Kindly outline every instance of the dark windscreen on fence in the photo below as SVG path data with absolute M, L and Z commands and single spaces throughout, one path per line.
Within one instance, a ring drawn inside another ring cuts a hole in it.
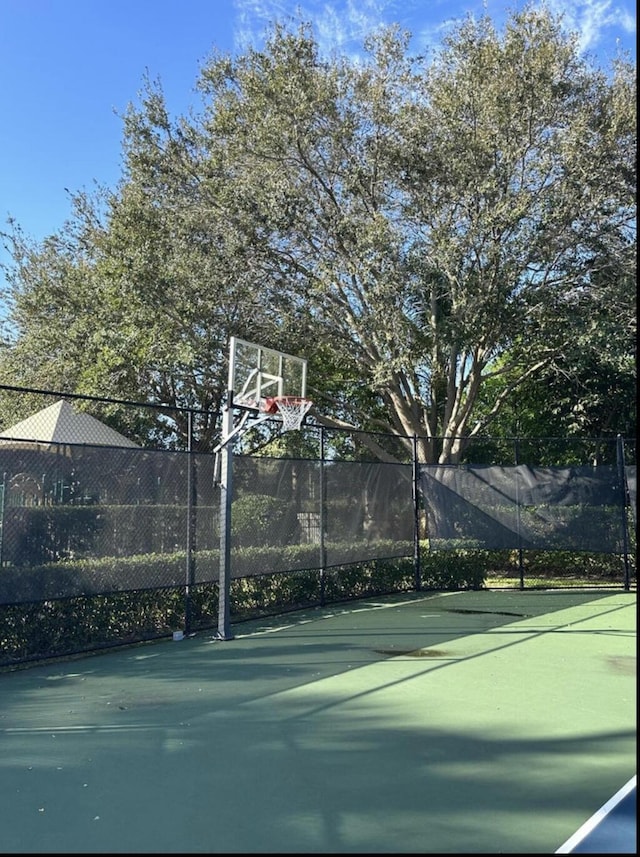
M 616 466 L 539 467 L 519 466 L 421 465 L 420 479 L 426 510 L 428 534 L 433 549 L 455 549 L 468 546 L 490 549 L 518 549 L 561 550 L 604 553 L 621 552 L 624 543 L 623 518 L 624 497 Z
M 231 577 L 241 577 L 272 572 L 291 571 L 318 566 L 320 490 L 319 476 L 320 466 L 317 461 L 293 459 L 278 459 L 237 455 L 233 460 L 233 498 L 231 518 Z
M 218 492 L 214 490 L 212 456 L 133 448 L 29 443 L 0 446 L 0 471 L 3 481 L 0 539 L 1 565 L 14 571 L 0 575 L 0 602 L 7 603 L 169 586 L 184 585 L 188 571 L 187 548 L 192 553 L 190 565 L 210 577 L 205 554 L 218 546 Z M 203 561 L 195 564 L 192 554 L 202 551 Z
M 0 603 L 7 604 L 218 582 L 221 538 L 220 487 L 215 481 L 214 455 L 166 450 L 5 440 L 0 445 Z M 410 464 L 369 461 L 274 458 L 235 455 L 233 459 L 230 576 L 239 577 L 324 568 L 414 555 L 416 522 Z M 420 474 L 431 548 L 453 549 L 465 546 L 620 553 L 625 550 L 623 526 L 625 489 L 614 465 L 554 467 L 456 465 L 450 466 L 421 465 Z M 636 465 L 625 467 L 626 492 L 635 517 L 636 499 Z
M 410 465 L 375 462 L 333 462 L 326 463 L 326 565 L 331 566 L 372 559 L 412 555 L 414 518 L 412 491 L 412 469 Z
M 412 466 L 374 462 L 328 462 L 235 456 L 233 468 L 232 541 L 231 572 L 233 577 L 302 569 L 310 569 L 399 556 L 411 556 L 413 551 L 413 505 L 411 485 Z

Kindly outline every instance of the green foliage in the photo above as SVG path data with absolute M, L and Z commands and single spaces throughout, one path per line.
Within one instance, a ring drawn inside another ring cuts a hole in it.
M 169 636 L 173 630 L 206 631 L 216 627 L 218 608 L 218 583 L 198 583 L 186 589 L 179 581 L 185 556 L 143 557 L 70 565 L 76 575 L 96 576 L 84 595 L 59 598 L 53 591 L 49 600 L 35 603 L 0 603 L 0 667 L 96 651 L 111 646 L 128 645 Z M 231 582 L 231 615 L 234 622 L 357 599 L 415 590 L 415 570 L 412 558 L 377 560 L 321 570 L 316 568 L 272 574 L 264 557 L 263 573 L 235 577 Z M 430 551 L 428 542 L 421 542 L 421 590 L 448 591 L 482 588 L 493 585 L 519 588 L 522 580 L 517 551 L 481 551 L 463 547 L 456 551 Z M 625 572 L 621 557 L 541 551 L 525 553 L 523 571 L 525 586 L 613 585 L 619 587 Z M 106 587 L 133 574 L 140 586 L 159 586 L 162 579 L 175 578 L 166 587 L 118 592 L 96 591 L 95 587 Z M 239 550 L 249 564 L 254 565 L 253 548 Z M 209 555 L 210 573 L 214 575 L 217 556 Z M 635 560 L 630 573 L 635 578 Z M 298 546 L 302 556 L 305 546 Z
M 0 605 L 3 628 L 0 634 L 0 664 L 5 665 L 66 656 L 82 652 L 91 652 L 117 645 L 130 644 L 167 635 L 172 629 L 184 627 L 184 592 L 175 590 L 162 592 L 149 591 L 11 605 Z
M 375 560 L 327 570 L 325 588 L 327 601 L 332 602 L 348 601 L 354 598 L 361 598 L 398 592 L 410 591 L 415 588 L 415 571 L 412 559 L 401 558 L 388 560 Z
M 595 582 L 601 583 L 609 581 L 618 583 L 625 578 L 624 557 L 620 555 L 603 555 L 562 551 L 527 551 L 524 558 L 524 571 L 525 579 L 550 579 L 555 578 L 561 581 L 571 579 L 584 583 Z M 635 561 L 633 552 L 630 557 L 631 565 L 631 575 L 635 577 Z
M 240 578 L 232 582 L 231 597 L 233 615 L 239 620 L 286 612 L 320 604 L 320 576 L 318 571 L 301 571 L 276 574 L 269 574 Z
M 409 36 L 393 27 L 367 38 L 361 61 L 322 57 L 310 25 L 274 26 L 265 46 L 233 57 L 215 54 L 203 65 L 197 83 L 203 98 L 202 112 L 173 119 L 160 87 L 146 80 L 142 99 L 124 115 L 124 172 L 118 187 L 93 198 L 77 192 L 71 220 L 41 244 L 29 242 L 15 224 L 6 239 L 12 252 L 9 330 L 0 358 L 0 382 L 166 404 L 166 412 L 138 417 L 134 430 L 167 443 L 184 443 L 188 422 L 176 405 L 197 408 L 195 435 L 199 450 L 211 450 L 217 443 L 226 388 L 227 343 L 231 334 L 309 358 L 316 414 L 325 424 L 367 429 L 363 441 L 376 457 L 393 455 L 375 444 L 373 431 L 391 432 L 408 452 L 415 434 L 422 461 L 458 461 L 470 436 L 480 436 L 493 424 L 510 433 L 511 425 L 563 434 L 591 431 L 608 436 L 633 431 L 635 308 L 636 68 L 619 61 L 606 73 L 580 56 L 577 42 L 547 6 L 511 13 L 501 32 L 487 15 L 455 24 L 429 59 L 408 54 Z
M 3 561 L 12 565 L 39 566 L 64 560 L 71 560 L 85 557 L 88 561 L 96 558 L 117 556 L 127 558 L 137 555 L 164 554 L 184 549 L 186 510 L 182 505 L 171 506 L 158 504 L 110 505 L 93 504 L 89 506 L 60 504 L 37 506 L 9 506 L 4 510 L 2 549 Z M 197 545 L 200 551 L 217 549 L 216 534 L 204 511 L 196 520 Z
M 36 566 L 92 551 L 101 529 L 101 521 L 96 506 L 80 506 L 60 505 L 58 506 L 9 507 L 4 510 L 2 525 L 2 549 L 3 561 L 18 566 Z
M 423 588 L 448 591 L 452 590 L 467 589 L 477 590 L 484 587 L 491 564 L 491 558 L 487 551 L 462 549 L 454 551 L 429 552 L 423 544 L 421 552 L 421 579 Z
M 233 544 L 239 547 L 253 545 L 257 546 L 270 544 L 273 540 L 273 533 L 281 533 L 283 524 L 286 518 L 290 516 L 290 508 L 278 498 L 271 495 L 246 494 L 233 501 L 231 518 Z
M 183 585 L 186 579 L 186 553 L 182 551 L 169 554 L 144 554 L 126 557 L 89 557 L 65 560 L 33 566 L 6 567 L 0 577 L 0 593 L 2 602 L 58 599 L 76 595 L 101 595 L 116 592 L 157 588 Z M 199 561 L 203 567 L 207 561 L 207 554 L 203 553 Z

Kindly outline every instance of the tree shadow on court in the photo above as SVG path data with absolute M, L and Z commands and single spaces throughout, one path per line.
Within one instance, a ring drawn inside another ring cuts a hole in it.
M 635 677 L 627 670 L 608 668 L 636 650 L 633 630 L 620 621 L 618 633 L 585 635 L 581 620 L 521 624 L 512 617 L 455 615 L 444 611 L 428 619 L 429 632 L 412 616 L 385 611 L 377 616 L 343 616 L 340 621 L 288 628 L 276 634 L 218 643 L 204 637 L 160 644 L 0 676 L 2 699 L 0 711 L 2 818 L 2 847 L 6 852 L 141 853 L 552 853 L 592 813 L 635 772 Z M 613 630 L 618 613 L 604 603 L 594 609 Z

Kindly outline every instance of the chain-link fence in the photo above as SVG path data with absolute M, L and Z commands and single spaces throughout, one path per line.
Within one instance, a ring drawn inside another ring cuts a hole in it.
M 425 552 L 516 550 L 523 585 L 522 552 L 541 550 L 615 555 L 622 559 L 620 583 L 629 588 L 631 547 L 635 539 L 636 501 L 635 444 L 618 439 L 603 441 L 552 439 L 482 440 L 469 444 L 456 465 L 417 464 L 418 440 L 307 425 L 283 439 L 277 424 L 260 426 L 259 448 L 248 452 L 246 435 L 233 457 L 229 569 L 237 611 L 248 618 L 267 596 L 285 610 L 380 591 L 438 585 L 421 573 Z M 213 417 L 200 412 L 10 388 L 0 389 L 0 596 L 12 659 L 20 626 L 61 609 L 59 602 L 74 602 L 74 616 L 90 614 L 106 598 L 111 642 L 131 641 L 168 633 L 173 625 L 188 629 L 214 625 L 220 606 L 218 589 L 222 565 L 221 499 L 214 454 L 199 449 Z M 100 646 L 101 639 L 95 617 L 84 620 L 94 628 L 81 648 Z M 170 593 L 171 608 L 159 607 L 153 592 Z M 136 630 L 136 610 L 146 616 L 146 629 Z M 39 644 L 43 654 L 56 653 L 52 640 Z M 371 575 L 366 585 L 354 566 Z M 118 620 L 117 598 L 127 616 Z M 268 454 L 275 438 L 278 454 Z

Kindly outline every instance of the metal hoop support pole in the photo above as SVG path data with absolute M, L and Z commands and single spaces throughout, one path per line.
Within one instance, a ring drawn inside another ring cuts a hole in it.
M 214 473 L 214 481 L 220 485 L 220 547 L 218 625 L 215 637 L 220 640 L 233 640 L 230 616 L 231 561 L 231 511 L 233 495 L 233 441 L 258 424 L 271 418 L 271 414 L 263 414 L 250 421 L 250 411 L 244 413 L 238 425 L 234 428 L 233 392 L 229 391 L 226 405 L 223 412 L 223 436 L 221 441 L 213 451 L 215 456 Z
M 231 512 L 232 490 L 232 443 L 228 442 L 233 438 L 233 415 L 232 400 L 230 396 L 223 414 L 223 432 L 224 440 L 219 449 L 221 471 L 220 472 L 220 555 L 218 605 L 218 627 L 215 636 L 220 640 L 228 640 L 233 639 L 230 628 L 230 595 L 231 553 Z
M 268 399 L 266 409 L 252 419 L 250 410 L 245 412 L 237 426 L 233 426 L 234 411 L 233 392 L 229 389 L 223 415 L 223 429 L 222 440 L 213 451 L 215 457 L 214 468 L 214 483 L 220 485 L 220 549 L 218 627 L 215 635 L 218 640 L 233 640 L 230 625 L 231 551 L 231 512 L 233 493 L 232 487 L 233 471 L 233 443 L 235 439 L 262 422 L 273 418 L 276 399 L 271 403 Z M 297 425 L 288 426 L 283 418 L 283 430 L 298 428 L 305 414 L 313 403 L 303 399 L 290 399 L 291 404 L 297 404 L 297 410 L 300 415 Z M 281 401 L 290 401 L 283 397 Z

